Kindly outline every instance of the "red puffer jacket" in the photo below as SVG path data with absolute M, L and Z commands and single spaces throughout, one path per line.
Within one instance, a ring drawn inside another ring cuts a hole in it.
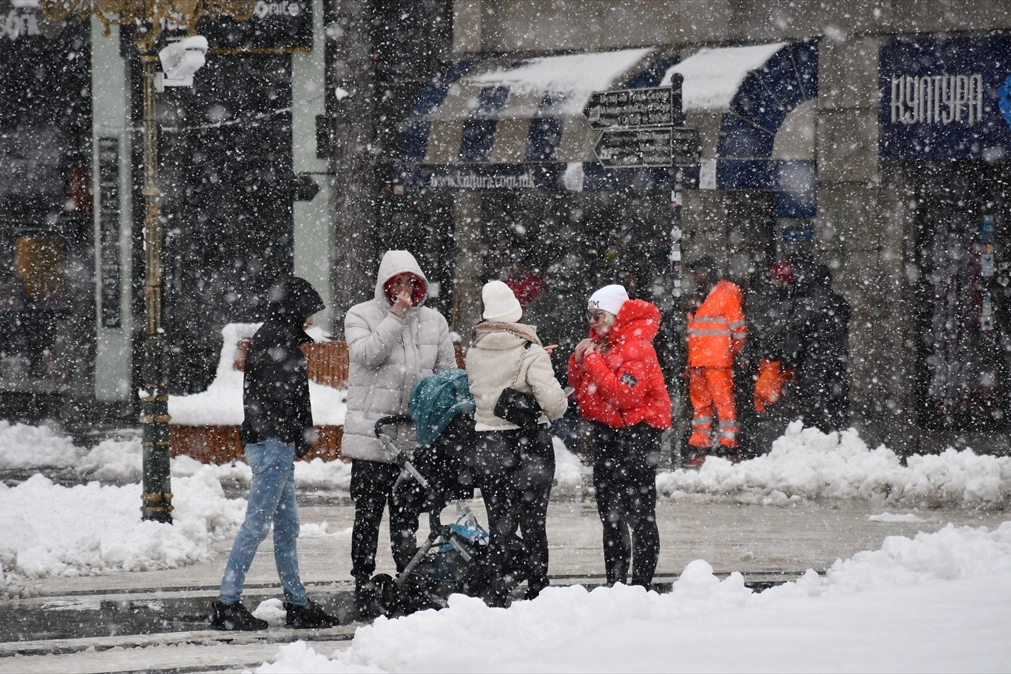
M 671 427 L 671 403 L 664 379 L 652 342 L 660 327 L 660 313 L 656 306 L 643 300 L 629 300 L 624 303 L 618 313 L 605 341 L 591 328 L 590 337 L 599 343 L 598 351 L 586 355 L 580 365 L 572 355 L 568 364 L 568 377 L 582 416 L 589 421 L 598 421 L 613 427 L 630 427 L 642 422 L 660 430 Z

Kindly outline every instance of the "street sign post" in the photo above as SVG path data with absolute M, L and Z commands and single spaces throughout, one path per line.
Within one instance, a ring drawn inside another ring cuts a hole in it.
M 672 157 L 671 162 L 673 166 L 682 167 L 694 167 L 700 165 L 700 142 L 698 129 L 688 127 L 673 127 L 671 131 L 671 147 Z
M 665 320 L 670 322 L 672 336 L 661 349 L 675 372 L 683 370 L 686 352 L 684 348 L 685 318 L 681 305 L 682 221 L 682 197 L 685 169 L 700 166 L 700 146 L 698 130 L 686 127 L 682 104 L 682 76 L 674 73 L 670 87 L 662 87 L 594 92 L 590 97 L 583 112 L 591 127 L 602 131 L 593 151 L 601 165 L 610 168 L 670 167 L 671 183 L 671 221 L 669 262 L 672 278 L 671 295 L 674 302 Z M 672 413 L 682 426 L 685 421 L 682 413 L 684 397 L 679 380 L 671 382 Z M 670 449 L 676 465 L 680 450 L 672 445 Z

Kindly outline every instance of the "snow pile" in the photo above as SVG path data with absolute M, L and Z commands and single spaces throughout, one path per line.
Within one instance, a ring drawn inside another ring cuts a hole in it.
M 822 579 L 811 572 L 802 581 L 808 594 L 855 592 L 873 587 L 902 586 L 998 573 L 1011 574 L 1011 521 L 1006 521 L 991 533 L 986 528 L 956 527 L 950 524 L 933 534 L 918 533 L 913 539 L 897 536 L 886 537 L 880 550 L 862 552 L 845 561 L 837 560 Z M 813 575 L 818 581 L 803 583 L 810 580 Z
M 52 467 L 67 467 L 76 465 L 83 451 L 71 439 L 60 435 L 45 425 L 37 427 L 1 420 L 0 425 L 0 469 L 23 469 L 41 466 Z
M 350 647 L 334 652 L 331 660 L 300 641 L 280 648 L 276 661 L 259 667 L 258 672 L 474 671 L 824 671 L 953 669 L 963 671 L 1003 671 L 1011 650 L 1001 636 L 1011 616 L 1011 521 L 994 530 L 948 527 L 934 534 L 888 538 L 878 552 L 865 552 L 835 564 L 824 578 L 812 571 L 797 581 L 754 595 L 737 572 L 721 581 L 704 560 L 690 562 L 669 594 L 661 595 L 632 587 L 598 588 L 588 592 L 580 586 L 547 588 L 534 602 L 517 602 L 507 610 L 488 608 L 479 600 L 459 595 L 451 597 L 447 610 L 423 612 L 395 620 L 379 619 L 372 625 L 359 628 Z M 948 608 L 972 606 L 971 619 L 953 618 Z
M 241 425 L 244 416 L 242 401 L 243 372 L 233 369 L 240 340 L 251 338 L 261 323 L 231 323 L 222 328 L 223 344 L 214 379 L 206 391 L 188 396 L 169 396 L 169 412 L 172 424 L 189 425 Z M 334 426 L 343 425 L 346 411 L 346 391 L 336 389 L 310 381 L 310 394 L 314 424 L 318 426 Z M 306 331 L 317 342 L 328 341 L 328 336 L 320 328 L 313 326 Z
M 77 470 L 82 476 L 105 483 L 124 484 L 141 480 L 143 473 L 142 439 L 138 437 L 126 440 L 108 439 L 101 442 L 85 454 L 78 463 Z
M 575 454 L 568 450 L 563 441 L 553 436 L 553 445 L 556 463 L 555 474 L 555 485 L 552 493 L 579 493 L 583 488 L 584 478 L 592 473 L 592 469 L 584 464 Z
M 4 580 L 0 586 L 0 594 L 22 594 L 23 580 L 53 576 L 95 575 L 113 571 L 137 571 L 172 568 L 213 559 L 212 542 L 235 535 L 244 515 L 245 500 L 225 498 L 217 474 L 208 468 L 188 477 L 174 477 L 172 485 L 174 496 L 173 525 L 140 520 L 141 485 L 104 486 L 97 482 L 67 488 L 55 485 L 46 476 L 36 475 L 14 487 L 0 486 L 0 558 Z
M 801 499 L 831 498 L 838 499 L 881 499 L 891 503 L 919 507 L 1005 507 L 1011 504 L 1011 457 L 980 456 L 969 450 L 957 451 L 950 448 L 939 455 L 909 456 L 904 467 L 895 452 L 883 446 L 871 450 L 854 430 L 825 434 L 813 428 L 803 428 L 801 422 L 793 422 L 782 437 L 774 442 L 768 455 L 736 464 L 710 457 L 699 471 L 680 470 L 658 474 L 657 489 L 662 495 L 675 497 L 687 494 L 718 494 L 735 496 L 744 502 L 782 504 Z

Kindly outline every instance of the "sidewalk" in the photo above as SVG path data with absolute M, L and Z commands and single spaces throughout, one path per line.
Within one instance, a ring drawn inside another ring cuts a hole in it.
M 261 633 L 225 633 L 206 630 L 205 611 L 215 595 L 231 540 L 218 542 L 215 561 L 179 569 L 75 578 L 51 578 L 39 581 L 40 598 L 0 602 L 0 672 L 243 671 L 272 658 L 281 644 L 300 639 L 309 642 L 318 652 L 329 655 L 353 637 L 356 623 L 311 633 L 275 627 Z M 1007 513 L 967 510 L 906 511 L 885 509 L 864 501 L 803 502 L 789 507 L 743 505 L 714 497 L 693 497 L 675 501 L 661 498 L 657 506 L 662 546 L 656 581 L 668 586 L 691 560 L 706 559 L 719 575 L 738 570 L 755 590 L 795 578 L 810 568 L 822 573 L 837 559 L 879 548 L 886 537 L 936 531 L 947 524 L 995 527 L 1008 518 Z M 298 544 L 302 576 L 314 598 L 339 615 L 347 615 L 350 602 L 350 532 L 354 508 L 345 495 L 315 493 L 299 499 L 303 534 Z M 554 501 L 549 509 L 548 532 L 551 549 L 550 575 L 554 584 L 600 585 L 603 573 L 599 522 L 593 502 Z M 245 602 L 252 610 L 262 601 L 280 597 L 269 537 L 261 547 L 248 576 Z M 378 571 L 393 571 L 385 526 L 381 538 Z M 473 508 L 484 522 L 483 506 L 477 500 Z

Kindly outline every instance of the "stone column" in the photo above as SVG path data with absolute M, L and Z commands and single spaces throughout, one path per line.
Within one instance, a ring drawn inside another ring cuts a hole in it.
M 131 304 L 132 254 L 132 182 L 131 171 L 130 94 L 127 63 L 120 54 L 119 26 L 111 26 L 111 36 L 103 36 L 104 28 L 94 16 L 91 20 L 92 67 L 93 151 L 96 287 L 95 293 L 97 314 L 95 368 L 95 396 L 98 401 L 132 401 L 135 394 L 132 388 L 132 339 L 133 325 Z M 117 302 L 115 307 L 103 307 L 106 300 Z M 111 284 L 103 294 L 103 284 Z
M 330 77 L 336 93 L 333 147 L 335 236 L 332 278 L 334 294 L 333 323 L 335 339 L 343 339 L 343 320 L 348 308 L 372 296 L 377 262 L 374 235 L 376 211 L 376 193 L 373 114 L 375 90 L 375 77 L 371 61 L 369 28 L 371 24 L 372 9 L 370 0 L 346 0 L 334 4 L 335 19 L 328 33 L 334 55 Z
M 457 250 L 453 279 L 454 287 L 454 304 L 450 320 L 455 329 L 463 338 L 464 347 L 469 345 L 473 328 L 481 319 L 481 292 L 483 273 L 483 254 L 484 244 L 481 211 L 481 194 L 462 192 L 454 195 L 454 234 Z
M 323 153 L 318 152 L 316 130 L 317 116 L 325 115 L 324 0 L 313 0 L 313 49 L 309 52 L 292 54 L 292 69 L 293 170 L 296 174 L 314 181 L 320 190 L 311 201 L 295 201 L 293 205 L 293 222 L 294 273 L 309 281 L 321 295 L 327 308 L 316 317 L 317 324 L 330 332 L 333 328 L 333 318 L 336 304 L 331 280 L 331 261 L 333 254 L 335 225 L 331 205 L 334 181 L 328 165 L 326 147 Z

